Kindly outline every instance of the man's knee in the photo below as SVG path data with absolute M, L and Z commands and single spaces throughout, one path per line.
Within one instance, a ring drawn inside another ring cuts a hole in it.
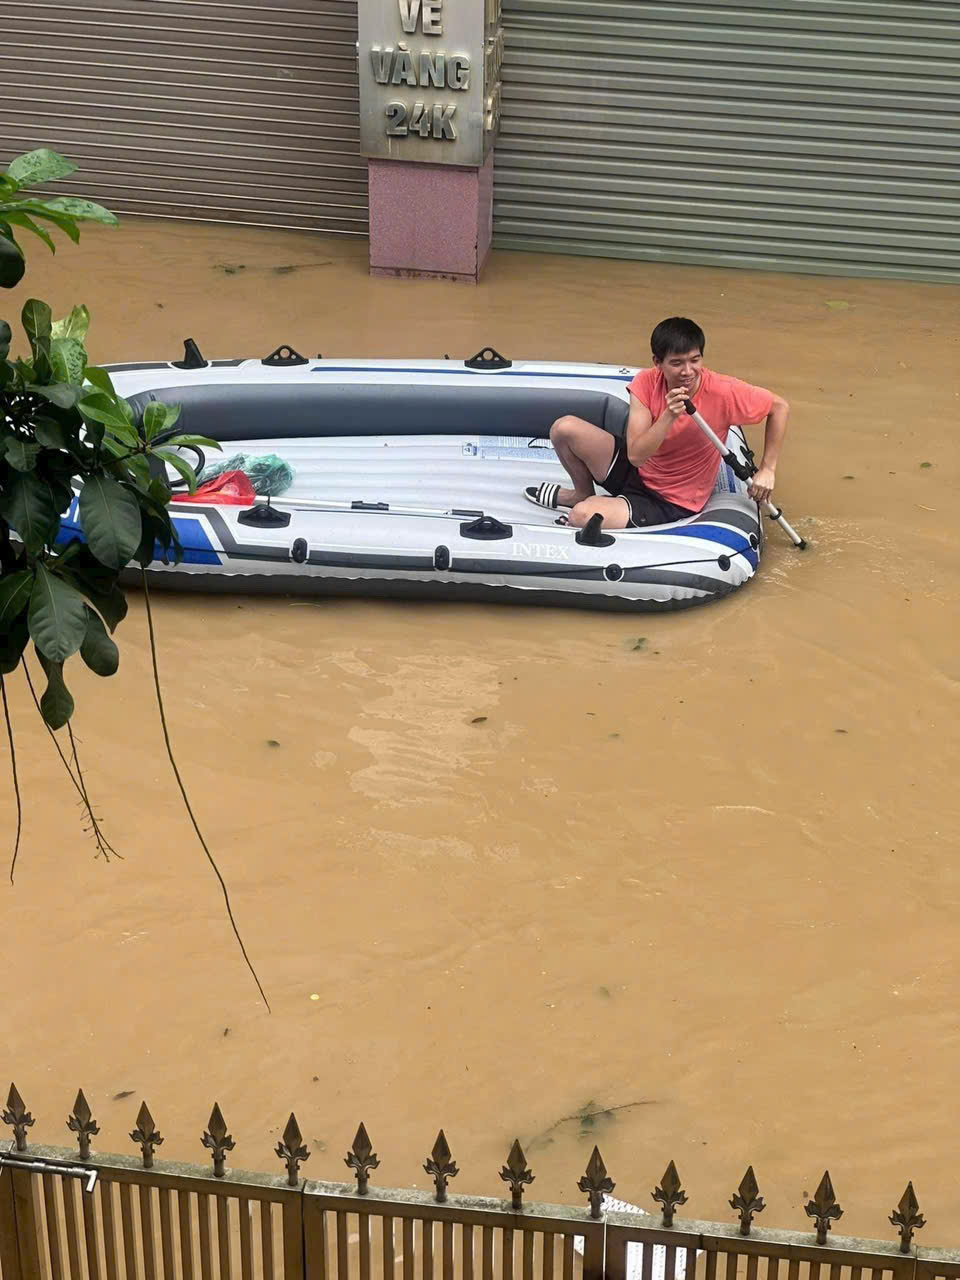
M 572 507 L 569 513 L 568 522 L 572 527 L 583 528 L 594 514 L 602 514 L 604 528 L 625 528 L 629 519 L 629 513 L 623 501 L 597 497 L 583 500 Z
M 583 422 L 573 415 L 566 415 L 557 419 L 552 425 L 550 431 L 550 440 L 555 443 L 559 440 L 563 442 L 572 442 L 582 432 Z

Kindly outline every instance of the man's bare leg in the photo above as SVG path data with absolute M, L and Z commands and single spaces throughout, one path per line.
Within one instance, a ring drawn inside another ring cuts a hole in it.
M 560 418 L 551 426 L 550 439 L 558 458 L 570 476 L 574 487 L 560 489 L 557 499 L 558 505 L 570 507 L 595 496 L 594 484 L 601 482 L 608 474 L 613 458 L 616 442 L 613 434 L 569 414 Z
M 632 517 L 632 513 L 628 500 L 623 497 L 598 497 L 594 496 L 577 503 L 571 511 L 568 522 L 571 527 L 583 528 L 594 514 L 600 514 L 602 518 L 602 529 L 625 529 L 629 527 Z

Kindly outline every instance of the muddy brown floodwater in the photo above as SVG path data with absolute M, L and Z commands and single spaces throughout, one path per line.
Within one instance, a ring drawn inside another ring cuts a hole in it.
M 623 1197 L 644 1204 L 670 1157 L 677 1162 L 695 1217 L 730 1217 L 726 1201 L 750 1161 L 757 1169 L 770 1226 L 803 1226 L 802 1200 L 829 1166 L 850 1234 L 892 1235 L 886 1217 L 911 1177 L 929 1222 L 924 1243 L 960 1244 L 960 1183 L 952 1139 L 958 1124 L 958 688 L 957 443 L 960 289 L 932 285 L 804 277 L 497 253 L 480 287 L 368 279 L 364 245 L 289 233 L 132 221 L 49 256 L 34 248 L 26 285 L 3 298 L 8 315 L 30 294 L 92 307 L 91 355 L 102 362 L 176 357 L 192 335 L 208 357 L 261 355 L 285 341 L 311 354 L 378 357 L 467 356 L 489 342 L 511 356 L 645 363 L 650 328 L 666 314 L 690 314 L 707 329 L 709 365 L 775 388 L 794 410 L 777 493 L 812 547 L 800 556 L 774 530 L 758 579 L 726 602 L 663 618 L 475 605 L 155 597 L 165 701 L 180 766 L 231 891 L 238 922 L 274 1007 L 268 1017 L 232 940 L 217 886 L 187 822 L 162 750 L 140 598 L 121 629 L 121 673 L 104 683 L 71 664 L 82 759 L 107 834 L 125 860 L 96 861 L 68 782 L 16 679 L 10 681 L 26 816 L 17 878 L 3 889 L 3 1065 L 38 1120 L 32 1139 L 67 1143 L 63 1120 L 81 1084 L 101 1125 L 100 1149 L 126 1151 L 140 1097 L 147 1098 L 172 1158 L 206 1160 L 198 1139 L 216 1098 L 236 1139 L 235 1166 L 280 1170 L 271 1148 L 293 1108 L 311 1151 L 308 1177 L 343 1179 L 342 1156 L 362 1118 L 381 1157 L 380 1183 L 424 1186 L 421 1164 L 442 1124 L 462 1171 L 455 1190 L 499 1195 L 496 1173 L 518 1134 L 537 1173 L 536 1198 L 570 1201 L 595 1139 Z M 3 781 L 3 833 L 12 831 L 12 791 Z M 586 1109 L 614 1111 L 585 1125 L 572 1118 Z

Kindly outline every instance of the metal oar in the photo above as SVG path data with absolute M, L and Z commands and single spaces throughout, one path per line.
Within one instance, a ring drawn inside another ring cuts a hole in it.
M 723 459 L 740 479 L 748 482 L 759 469 L 750 455 L 750 462 L 744 462 L 730 449 L 724 444 L 697 410 L 690 399 L 685 399 L 684 406 L 687 413 L 720 453 Z M 784 530 L 798 549 L 805 550 L 808 544 L 791 526 L 783 516 L 782 509 L 776 506 L 767 498 L 761 505 L 771 519 L 778 523 Z
M 380 502 L 323 500 L 281 496 L 271 498 L 266 502 L 257 502 L 255 506 L 264 508 L 268 506 L 308 511 L 359 512 L 432 516 L 464 519 L 482 517 L 485 512 L 475 509 L 441 508 L 398 505 Z
M 307 510 L 351 511 L 378 512 L 388 514 L 399 514 L 467 518 L 477 518 L 484 515 L 483 511 L 476 509 L 465 509 L 399 505 L 391 503 L 358 500 L 348 501 L 305 499 L 290 497 L 271 498 L 272 504 Z

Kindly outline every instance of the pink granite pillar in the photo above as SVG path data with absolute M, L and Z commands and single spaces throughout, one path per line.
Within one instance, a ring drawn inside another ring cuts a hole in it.
M 370 270 L 373 275 L 436 278 L 477 283 L 488 255 L 492 237 L 493 151 L 480 169 L 376 159 L 368 160 Z

